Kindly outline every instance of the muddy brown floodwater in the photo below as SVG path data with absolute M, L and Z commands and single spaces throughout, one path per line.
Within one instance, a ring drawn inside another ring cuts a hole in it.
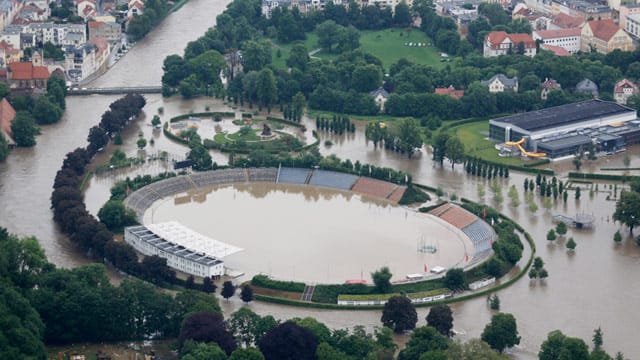
M 512 172 L 509 180 L 499 180 L 506 201 L 502 205 L 495 204 L 488 182 L 466 175 L 459 164 L 454 170 L 433 163 L 427 150 L 411 159 L 399 154 L 374 148 L 364 140 L 364 124 L 358 122 L 356 133 L 340 136 L 322 134 L 323 140 L 332 139 L 333 147 L 321 146 L 321 153 L 411 172 L 416 182 L 440 186 L 447 192 L 492 204 L 524 226 L 534 238 L 538 255 L 543 258 L 550 276 L 544 284 L 530 282 L 526 277 L 499 293 L 502 311 L 515 314 L 523 342 L 511 352 L 516 359 L 533 359 L 549 331 L 560 328 L 565 334 L 582 338 L 589 343 L 594 328 L 601 327 L 604 333 L 604 349 L 611 353 L 622 351 L 630 359 L 640 359 L 640 342 L 635 340 L 640 314 L 635 308 L 640 295 L 640 277 L 637 273 L 640 262 L 640 251 L 626 229 L 609 220 L 615 206 L 613 191 L 603 184 L 599 184 L 599 191 L 591 196 L 586 186 L 579 201 L 571 198 L 564 204 L 560 200 L 549 210 L 544 209 L 539 198 L 535 197 L 540 209 L 533 215 L 524 204 L 522 186 L 525 176 Z M 88 129 L 99 122 L 100 116 L 117 97 L 111 96 L 67 97 L 67 109 L 60 123 L 43 127 L 36 148 L 17 149 L 0 165 L 0 225 L 17 234 L 38 237 L 50 261 L 61 267 L 73 267 L 87 263 L 86 257 L 75 249 L 53 223 L 49 200 L 54 177 L 66 153 L 79 146 L 85 146 Z M 215 22 L 215 16 L 223 10 L 228 1 L 189 0 L 181 10 L 171 15 L 155 30 L 133 48 L 108 72 L 89 86 L 101 87 L 159 85 L 162 73 L 162 60 L 169 54 L 182 52 L 186 43 L 198 37 Z M 224 105 L 212 99 L 181 100 L 177 98 L 163 99 L 157 95 L 148 95 L 145 114 L 124 133 L 125 143 L 121 148 L 130 156 L 138 155 L 135 142 L 139 132 L 156 143 L 145 148 L 146 156 L 164 150 L 173 158 L 182 158 L 187 151 L 183 146 L 170 141 L 148 123 L 161 106 L 164 110 L 163 120 L 191 111 L 226 109 Z M 313 316 L 333 328 L 351 327 L 359 323 L 370 329 L 380 325 L 380 311 L 336 311 L 294 308 L 261 303 L 247 305 L 260 314 L 271 314 L 280 319 Z M 139 173 L 156 173 L 164 170 L 167 164 L 157 161 L 137 168 L 94 176 L 85 194 L 88 207 L 94 214 L 107 199 L 109 188 L 116 180 Z M 454 304 L 455 329 L 464 332 L 463 339 L 478 337 L 492 316 L 484 298 Z M 580 212 L 593 214 L 597 220 L 593 230 L 569 230 L 567 237 L 574 237 L 578 245 L 574 253 L 567 252 L 564 247 L 566 240 L 546 241 L 546 232 L 554 225 L 550 219 L 553 214 L 575 215 Z M 585 164 L 585 169 L 596 172 L 605 167 L 622 167 L 624 153 Z M 508 205 L 507 188 L 513 184 L 518 188 L 521 204 L 515 208 Z M 550 166 L 560 172 L 559 179 L 566 181 L 566 173 L 571 170 L 571 161 L 565 161 Z M 227 314 L 242 306 L 238 298 L 221 304 Z M 637 147 L 629 150 L 632 168 L 640 165 Z M 623 231 L 624 241 L 617 246 L 611 239 L 617 229 Z M 212 152 L 213 159 L 221 164 L 226 163 L 228 155 Z M 487 193 L 483 199 L 478 199 L 477 184 L 482 183 Z M 108 147 L 96 160 L 105 162 L 113 148 Z M 421 308 L 418 312 L 421 325 L 429 309 Z M 308 129 L 314 128 L 313 120 L 305 119 Z

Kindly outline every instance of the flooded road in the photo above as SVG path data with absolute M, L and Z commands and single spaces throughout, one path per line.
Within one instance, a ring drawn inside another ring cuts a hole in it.
M 525 359 L 534 358 L 547 333 L 560 328 L 565 334 L 582 338 L 589 343 L 594 328 L 601 327 L 604 333 L 604 349 L 611 353 L 622 351 L 630 359 L 640 359 L 640 342 L 635 341 L 640 315 L 634 308 L 640 295 L 640 278 L 636 274 L 640 261 L 640 250 L 624 228 L 622 244 L 616 245 L 611 238 L 619 226 L 607 220 L 614 211 L 615 201 L 605 200 L 615 194 L 603 183 L 598 192 L 589 197 L 588 186 L 584 188 L 580 200 L 573 199 L 573 192 L 565 205 L 561 200 L 547 211 L 538 195 L 534 198 L 540 208 L 533 215 L 525 204 L 522 186 L 525 176 L 511 172 L 511 178 L 499 180 L 506 200 L 501 204 L 495 204 L 488 182 L 465 174 L 459 164 L 453 171 L 446 163 L 443 168 L 431 162 L 428 150 L 410 160 L 403 155 L 374 148 L 364 140 L 364 124 L 358 122 L 356 133 L 340 136 L 321 134 L 323 140 L 332 139 L 332 147 L 320 146 L 323 154 L 335 154 L 344 159 L 394 168 L 412 173 L 416 182 L 442 187 L 445 192 L 483 201 L 494 206 L 523 225 L 533 235 L 537 248 L 537 255 L 542 257 L 550 275 L 544 284 L 523 279 L 499 293 L 502 311 L 515 314 L 522 340 L 513 357 Z M 16 149 L 0 167 L 0 225 L 17 234 L 38 236 L 50 261 L 61 267 L 74 267 L 87 262 L 84 254 L 78 252 L 53 223 L 49 200 L 54 177 L 66 153 L 79 146 L 85 146 L 89 127 L 98 123 L 101 115 L 116 97 L 108 96 L 67 97 L 67 110 L 59 124 L 43 127 L 36 148 Z M 167 54 L 182 52 L 186 42 L 195 39 L 214 23 L 215 17 L 228 1 L 190 0 L 179 12 L 171 15 L 153 32 L 138 44 L 108 72 L 91 85 L 96 87 L 155 85 L 160 83 L 162 61 Z M 213 99 L 182 100 L 177 98 L 163 99 L 158 95 L 149 95 L 143 116 L 124 133 L 125 143 L 121 148 L 128 156 L 145 155 L 166 151 L 171 158 L 183 158 L 187 150 L 181 145 L 174 143 L 149 125 L 151 117 L 163 108 L 162 121 L 183 113 L 227 108 Z M 293 308 L 261 303 L 247 305 L 258 313 L 285 319 L 298 316 L 314 316 L 334 329 L 362 324 L 369 329 L 380 325 L 380 311 L 335 311 Z M 140 173 L 155 173 L 166 170 L 167 164 L 157 161 L 129 171 L 117 171 L 93 176 L 85 194 L 87 207 L 94 215 L 108 198 L 108 191 L 115 180 Z M 484 298 L 454 305 L 454 329 L 466 332 L 463 338 L 478 337 L 492 316 Z M 575 253 L 568 253 L 564 247 L 566 240 L 546 241 L 546 232 L 554 226 L 550 217 L 556 213 L 571 216 L 581 212 L 593 214 L 597 220 L 593 230 L 569 230 L 567 237 L 573 237 L 578 244 Z M 598 172 L 601 167 L 622 167 L 623 154 L 601 159 L 595 164 L 585 161 L 584 169 Z M 519 191 L 521 204 L 514 208 L 508 206 L 507 189 L 512 183 Z M 155 142 L 139 154 L 135 142 L 139 133 Z M 243 305 L 238 298 L 220 302 L 227 314 Z M 570 160 L 549 166 L 561 171 L 560 180 L 572 169 Z M 97 157 L 97 162 L 106 162 L 113 149 L 112 145 Z M 211 153 L 215 161 L 221 164 L 227 163 L 228 154 Z M 640 165 L 637 149 L 631 149 L 631 167 Z M 418 312 L 421 326 L 429 309 L 421 308 Z M 477 189 L 479 181 L 487 193 L 480 200 Z M 307 128 L 314 128 L 313 121 L 306 119 Z M 331 223 L 326 228 L 338 228 L 338 224 Z

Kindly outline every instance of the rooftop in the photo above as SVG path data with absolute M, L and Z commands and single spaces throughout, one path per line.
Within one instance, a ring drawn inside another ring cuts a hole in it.
M 598 20 L 588 21 L 586 25 L 590 27 L 594 37 L 607 41 L 608 41 L 621 29 L 610 19 L 605 20 Z
M 543 39 L 550 39 L 568 37 L 581 36 L 581 28 L 576 27 L 574 28 L 561 29 L 547 30 L 537 30 L 533 32 Z
M 241 248 L 212 239 L 196 232 L 174 221 L 147 225 L 148 229 L 155 234 L 168 242 L 179 246 L 196 253 L 219 259 L 243 250 Z
M 584 135 L 573 135 L 553 140 L 541 142 L 537 146 L 550 150 L 562 149 L 573 146 L 579 146 L 588 144 L 592 142 L 591 137 Z
M 604 101 L 596 99 L 553 107 L 530 112 L 522 113 L 508 116 L 492 120 L 492 121 L 511 124 L 527 131 L 537 131 L 581 122 L 602 117 L 625 113 L 634 113 L 635 110 L 613 102 Z

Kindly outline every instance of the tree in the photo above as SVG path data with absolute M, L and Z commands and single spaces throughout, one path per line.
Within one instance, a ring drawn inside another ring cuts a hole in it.
M 397 147 L 404 153 L 405 151 L 410 159 L 417 148 L 421 148 L 423 144 L 422 136 L 421 135 L 422 132 L 418 122 L 413 118 L 407 118 L 400 120 L 397 129 Z
M 47 96 L 40 96 L 36 101 L 33 109 L 32 114 L 37 124 L 52 124 L 58 122 L 62 115 L 62 109 L 57 105 L 51 102 Z
M 222 287 L 221 295 L 227 300 L 235 294 L 236 288 L 231 281 L 225 281 L 223 284 L 223 289 Z
M 243 69 L 245 73 L 251 71 L 259 71 L 272 62 L 271 51 L 271 43 L 267 40 L 250 40 L 243 43 L 242 58 L 243 56 Z
M 303 93 L 301 92 L 297 92 L 292 99 L 293 115 L 294 120 L 296 121 L 300 121 L 304 112 L 304 111 L 306 104 L 306 100 Z
M 454 268 L 448 270 L 445 275 L 444 280 L 444 285 L 448 288 L 455 291 L 460 290 L 466 288 L 466 280 L 465 275 L 463 269 L 459 268 Z
M 489 301 L 490 307 L 492 310 L 499 310 L 500 308 L 500 300 L 497 294 L 494 294 L 489 297 Z
M 145 148 L 147 144 L 147 140 L 145 138 L 141 137 L 139 137 L 136 143 L 138 148 L 139 149 L 141 150 Z
M 154 115 L 152 119 L 151 124 L 155 127 L 159 126 L 161 123 L 160 117 L 158 115 Z
M 266 360 L 314 360 L 318 345 L 318 341 L 311 331 L 292 322 L 288 321 L 270 330 L 260 339 L 259 348 Z
M 614 235 L 613 239 L 615 243 L 620 243 L 622 240 L 622 236 L 619 230 L 618 229 Z
M 510 204 L 512 207 L 516 207 L 519 206 L 520 202 L 519 198 L 519 194 L 514 184 L 509 189 L 508 195 L 511 201 L 510 200 Z
M 627 225 L 630 229 L 630 233 L 633 233 L 633 228 L 640 223 L 640 193 L 633 191 L 621 191 L 620 198 L 616 204 L 616 208 L 612 217 L 614 221 L 619 221 L 623 224 Z
M 35 121 L 29 112 L 23 111 L 18 111 L 15 117 L 11 123 L 11 130 L 13 134 L 14 141 L 15 141 L 17 146 L 24 147 L 30 147 L 36 144 L 35 136 L 39 134 L 39 129 L 35 125 Z
M 213 165 L 212 159 L 210 154 L 208 150 L 204 146 L 200 144 L 194 144 L 190 151 L 187 155 L 187 159 L 192 160 L 193 162 L 193 168 L 200 171 L 207 170 L 211 169 Z
M 265 106 L 270 112 L 271 105 L 275 103 L 278 98 L 277 90 L 277 85 L 275 77 L 272 71 L 269 68 L 265 68 L 260 71 L 258 75 L 256 87 L 257 95 L 258 100 L 261 106 Z
M 600 327 L 599 326 L 596 330 L 595 328 L 593 335 L 592 340 L 594 348 L 595 351 L 600 350 L 603 344 L 603 333 Z
M 412 19 L 409 7 L 406 3 L 402 2 L 395 6 L 394 13 L 393 22 L 394 26 L 399 27 L 406 27 L 411 25 Z
M 556 240 L 557 236 L 554 230 L 552 229 L 550 229 L 547 234 L 546 239 L 550 241 Z
M 555 230 L 558 235 L 563 236 L 567 233 L 567 227 L 565 223 L 563 222 L 559 222 L 557 225 Z
M 450 136 L 445 132 L 440 132 L 435 138 L 433 144 L 433 160 L 439 162 L 441 166 L 443 166 L 443 162 L 446 155 L 446 144 Z
M 575 249 L 577 245 L 573 237 L 570 237 L 567 242 L 566 244 L 566 248 L 572 251 L 575 250 Z
M 541 257 L 535 257 L 534 260 L 533 264 L 533 268 L 538 271 L 542 269 L 544 267 L 544 263 Z
M 520 338 L 518 335 L 516 320 L 513 315 L 506 313 L 499 313 L 494 315 L 493 316 L 491 322 L 487 324 L 482 333 L 481 339 L 489 344 L 494 349 L 502 353 L 506 348 L 511 347 L 520 343 Z
M 237 349 L 229 356 L 228 360 L 264 360 L 265 358 L 263 354 L 259 350 L 255 348 L 248 348 L 242 349 Z
M 292 47 L 290 52 L 289 57 L 286 61 L 286 65 L 291 68 L 296 68 L 305 73 L 307 67 L 308 62 L 309 64 L 310 58 L 308 54 L 308 50 L 304 44 L 304 42 L 296 42 Z
M 211 278 L 207 276 L 203 280 L 203 291 L 208 294 L 214 293 L 217 287 L 213 282 Z
M 491 349 L 489 345 L 479 339 L 472 339 L 463 343 L 456 342 L 452 342 L 447 352 L 449 359 L 464 360 L 507 360 L 509 357 L 502 355 Z
M 254 300 L 253 290 L 250 285 L 246 285 L 242 287 L 242 288 L 240 296 L 243 302 L 248 303 Z
M 0 161 L 3 161 L 8 157 L 9 153 L 8 141 L 7 140 L 2 132 L 0 132 Z
M 192 340 L 198 342 L 216 342 L 226 354 L 231 354 L 236 348 L 236 344 L 232 335 L 229 330 L 229 327 L 221 314 L 214 312 L 196 312 L 187 317 L 183 322 L 178 340 L 181 349 L 187 340 Z
M 376 289 L 380 293 L 388 293 L 391 289 L 391 285 L 390 280 L 392 276 L 388 267 L 385 266 L 376 271 L 371 274 L 372 279 Z
M 384 307 L 381 319 L 382 324 L 397 333 L 401 333 L 407 330 L 414 329 L 417 322 L 417 313 L 410 299 L 404 296 L 394 296 L 389 298 Z
M 446 145 L 446 156 L 449 160 L 451 164 L 453 170 L 455 163 L 459 163 L 463 160 L 465 155 L 465 151 L 464 144 L 456 137 L 452 137 L 447 140 Z
M 180 360 L 226 360 L 227 356 L 223 350 L 215 343 L 198 343 L 191 341 L 187 341 L 184 345 L 182 350 Z
M 106 225 L 109 230 L 117 230 L 122 229 L 122 227 L 131 225 L 135 223 L 136 216 L 134 210 L 126 209 L 121 201 L 115 200 L 110 200 L 99 210 L 98 217 L 102 223 Z
M 365 135 L 366 139 L 373 142 L 376 148 L 381 141 L 386 137 L 386 128 L 381 126 L 379 122 L 371 122 L 366 125 L 365 131 Z
M 416 360 L 421 359 L 421 355 L 427 352 L 432 351 L 445 350 L 449 347 L 448 339 L 439 333 L 434 327 L 427 326 L 417 328 L 412 332 L 411 337 L 407 343 L 405 348 L 400 353 L 398 357 L 399 360 Z
M 444 304 L 439 304 L 441 305 L 436 305 L 431 308 L 426 318 L 427 324 L 429 326 L 436 328 L 437 331 L 443 335 L 448 337 L 451 335 L 451 331 L 453 327 L 453 318 L 451 309 L 448 305 Z

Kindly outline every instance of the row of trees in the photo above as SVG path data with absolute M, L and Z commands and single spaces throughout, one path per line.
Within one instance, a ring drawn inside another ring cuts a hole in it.
M 338 116 L 334 115 L 332 119 L 330 119 L 323 117 L 316 117 L 316 129 L 326 131 L 342 135 L 345 131 L 351 132 L 355 132 L 355 124 L 347 117 Z
M 472 175 L 476 176 L 480 176 L 489 179 L 499 177 L 509 178 L 509 170 L 508 166 L 501 165 L 487 162 L 477 158 L 467 159 L 465 166 L 465 172 Z
M 58 269 L 46 259 L 44 252 L 34 237 L 18 238 L 0 227 L 0 282 L 2 286 L 0 293 L 0 317 L 4 326 L 0 327 L 0 338 L 4 339 L 0 350 L 0 357 L 4 359 L 47 359 L 44 344 L 57 344 L 145 339 L 152 337 L 178 337 L 181 324 L 187 315 L 195 311 L 221 312 L 217 300 L 214 296 L 188 290 L 178 291 L 175 297 L 165 293 L 158 292 L 152 285 L 138 281 L 125 280 L 118 286 L 113 286 L 107 277 L 105 267 L 100 264 L 85 265 L 72 270 Z
M 389 127 L 386 124 L 378 122 L 366 124 L 365 132 L 365 136 L 368 141 L 372 141 L 375 147 L 382 143 L 386 149 L 390 149 L 402 153 L 406 153 L 409 158 L 417 151 L 421 149 L 423 145 L 422 130 L 419 123 L 414 118 L 405 118 L 395 123 Z
M 165 18 L 169 12 L 170 6 L 166 0 L 150 0 L 145 2 L 143 14 L 139 15 L 136 14 L 129 22 L 127 28 L 127 35 L 131 36 L 136 41 L 142 38 Z

